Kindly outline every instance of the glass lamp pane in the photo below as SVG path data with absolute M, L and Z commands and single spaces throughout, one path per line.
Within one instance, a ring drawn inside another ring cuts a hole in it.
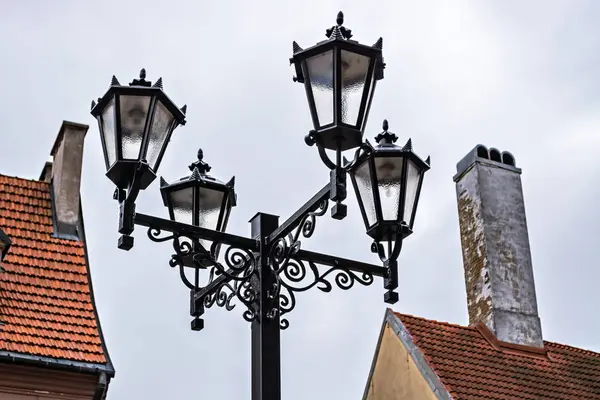
M 141 144 L 143 139 L 145 126 L 149 111 L 150 100 L 151 96 L 128 96 L 122 95 L 119 100 L 120 104 L 121 132 L 122 153 L 123 159 L 139 159 Z
M 204 228 L 215 230 L 218 228 L 219 217 L 223 203 L 223 192 L 218 190 L 203 188 L 199 188 L 198 194 L 199 196 L 198 217 L 198 221 L 197 225 Z M 211 242 L 206 240 L 199 240 L 205 249 L 210 249 Z
M 115 126 L 115 101 L 113 97 L 110 101 L 104 110 L 102 114 L 102 138 L 104 142 L 106 154 L 108 162 L 107 169 L 111 167 L 116 160 Z
M 351 125 L 356 125 L 363 96 L 370 61 L 369 57 L 344 50 L 341 50 L 342 74 L 341 78 L 342 86 L 342 122 Z
M 308 75 L 311 86 L 319 123 L 321 127 L 328 124 L 333 123 L 333 90 L 334 86 L 333 81 L 333 51 L 331 50 L 324 53 L 308 58 L 306 62 Z
M 413 162 L 409 160 L 407 170 L 406 193 L 406 197 L 404 211 L 404 220 L 410 227 L 411 220 L 414 210 L 414 204 L 415 206 L 417 192 L 420 179 L 420 172 Z
M 367 219 L 367 223 L 369 227 L 375 223 L 377 219 L 374 200 L 369 164 L 369 161 L 365 162 L 356 169 L 354 176 L 359 193 L 361 202 L 365 211 Z
M 175 221 L 188 224 L 192 224 L 193 222 L 192 216 L 193 206 L 193 195 L 194 187 L 188 187 L 178 190 L 174 190 L 169 193 L 170 203 L 170 207 Z M 191 239 L 180 237 L 178 238 L 180 245 L 184 250 L 188 250 L 187 246 L 183 247 L 186 242 L 192 249 L 192 244 Z
M 392 221 L 397 220 L 400 200 L 402 179 L 403 157 L 375 157 L 375 162 L 376 174 L 383 219 L 387 221 Z
M 193 217 L 192 219 L 193 212 L 193 187 L 188 187 L 178 190 L 174 190 L 169 193 L 170 201 L 170 205 L 173 215 L 175 221 L 188 224 L 193 224 Z
M 159 156 L 165 143 L 167 136 L 173 125 L 174 118 L 171 112 L 165 107 L 161 101 L 157 101 L 155 106 L 151 129 L 150 129 L 148 146 L 147 148 L 146 159 L 150 167 L 154 171 L 156 171 L 158 166 L 157 164 Z

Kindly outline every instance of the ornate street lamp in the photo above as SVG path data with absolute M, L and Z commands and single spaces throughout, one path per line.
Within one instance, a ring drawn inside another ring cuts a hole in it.
M 162 77 L 153 86 L 150 81 L 146 81 L 146 72 L 143 68 L 140 72 L 140 79 L 135 79 L 127 86 L 121 85 L 113 74 L 109 89 L 103 97 L 98 99 L 98 103 L 92 101 L 91 113 L 98 121 L 107 172 L 107 176 L 117 187 L 114 196 L 120 203 L 120 217 L 119 232 L 123 234 L 119 240 L 119 248 L 127 250 L 133 246 L 133 239 L 129 234 L 133 231 L 135 208 L 135 200 L 140 190 L 146 189 L 154 179 L 173 130 L 179 125 L 185 125 L 186 105 L 179 110 L 163 91 Z
M 304 84 L 315 131 L 310 134 L 306 140 L 311 145 L 315 142 L 324 148 L 343 151 L 360 146 L 377 80 L 383 79 L 383 70 L 385 66 L 382 56 L 382 37 L 372 46 L 363 45 L 351 39 L 351 31 L 343 26 L 344 18 L 343 13 L 339 11 L 335 25 L 326 31 L 327 40 L 320 42 L 316 45 L 303 50 L 297 43 L 293 42 L 293 56 L 289 61 L 295 65 L 296 73 L 294 80 Z
M 398 138 L 394 133 L 388 131 L 388 122 L 384 119 L 383 126 L 383 131 L 375 138 L 378 144 L 372 151 L 365 154 L 350 168 L 349 172 L 359 204 L 361 212 L 368 233 L 376 242 L 387 241 L 395 242 L 397 238 L 403 239 L 412 233 L 413 226 L 421 188 L 425 172 L 430 168 L 430 157 L 425 162 L 413 152 L 411 138 L 403 148 L 394 144 Z
M 334 285 L 346 291 L 356 284 L 372 285 L 375 276 L 383 278 L 384 300 L 389 303 L 397 302 L 397 263 L 403 239 L 411 233 L 424 173 L 429 167 L 429 159 L 425 163 L 413 153 L 409 142 L 403 147 L 395 146 L 396 136 L 388 131 L 386 122 L 375 147 L 361 141 L 376 81 L 383 78 L 382 39 L 370 48 L 351 41 L 351 32 L 343 26 L 343 16 L 340 12 L 336 25 L 327 31 L 328 40 L 304 51 L 295 43 L 293 62 L 296 66 L 297 80 L 305 84 L 315 130 L 311 131 L 306 140 L 309 145 L 316 144 L 326 166 L 331 169 L 329 182 L 285 221 L 280 224 L 277 216 L 258 212 L 251 220 L 251 238 L 225 233 L 232 207 L 236 205 L 233 177 L 227 184 L 208 175 L 210 169 L 199 150 L 198 161 L 190 165 L 192 175 L 170 184 L 161 178 L 161 193 L 169 214 L 169 220 L 135 212 L 135 198 L 154 178 L 173 129 L 184 122 L 184 110 L 178 110 L 159 87 L 151 87 L 143 75 L 129 87 L 120 86 L 115 78 L 109 91 L 91 111 L 98 119 L 109 177 L 117 187 L 114 197 L 120 202 L 119 249 L 130 250 L 133 244 L 134 225 L 148 227 L 147 235 L 154 242 L 171 242 L 174 250 L 168 265 L 178 269 L 182 281 L 190 290 L 191 329 L 203 330 L 205 309 L 216 306 L 232 310 L 238 301 L 244 308 L 243 317 L 252 324 L 252 400 L 281 400 L 280 353 L 280 331 L 290 326 L 286 315 L 296 307 L 296 294 L 314 288 L 328 293 Z M 368 234 L 374 241 L 371 249 L 379 255 L 383 266 L 370 264 L 305 250 L 300 239 L 312 237 L 317 218 L 324 215 L 333 200 L 332 218 L 342 219 L 346 214 L 346 172 L 351 174 Z M 353 161 L 342 163 L 341 151 L 356 148 Z M 157 131 L 154 126 L 160 107 L 168 117 Z M 325 153 L 326 148 L 336 150 L 336 159 L 333 163 Z M 195 272 L 192 280 L 186 276 L 190 270 Z M 217 257 L 222 246 L 224 255 Z M 387 241 L 387 251 L 381 243 Z
M 135 79 L 127 86 L 122 86 L 113 75 L 110 87 L 104 96 L 98 99 L 98 103 L 92 102 L 91 114 L 98 120 L 108 177 L 119 188 L 124 189 L 131 185 L 135 176 L 137 188 L 144 190 L 156 177 L 156 173 L 173 130 L 179 125 L 185 125 L 186 105 L 179 110 L 162 89 L 162 77 L 154 85 L 145 80 L 146 72 L 143 68 L 140 73 L 140 79 Z
M 198 150 L 198 160 L 189 166 L 192 173 L 189 177 L 183 178 L 174 183 L 169 184 L 161 177 L 161 191 L 164 204 L 168 208 L 170 220 L 220 232 L 225 231 L 232 207 L 236 205 L 236 197 L 234 189 L 234 176 L 227 184 L 207 174 L 211 168 L 203 159 L 203 151 Z M 193 241 L 187 237 L 177 237 L 184 252 L 194 255 L 194 261 L 204 267 L 212 266 L 218 257 L 217 248 L 209 253 L 211 242 L 203 239 Z
M 384 278 L 384 288 L 388 290 L 384 296 L 384 301 L 393 304 L 399 299 L 395 290 L 398 286 L 397 259 L 401 251 L 403 240 L 412 233 L 420 193 L 425 172 L 430 169 L 430 157 L 425 162 L 413 152 L 411 139 L 402 147 L 393 144 L 399 139 L 394 133 L 388 131 L 388 121 L 384 120 L 383 131 L 375 138 L 378 144 L 374 149 L 367 141 L 366 151 L 352 162 L 344 160 L 350 175 L 368 235 L 374 239 L 372 251 L 378 254 L 387 272 Z M 387 242 L 387 254 L 385 248 L 380 242 Z

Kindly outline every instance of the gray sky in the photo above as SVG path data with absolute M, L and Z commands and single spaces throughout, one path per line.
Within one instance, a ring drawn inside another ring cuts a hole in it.
M 376 136 L 385 117 L 402 142 L 412 136 L 415 151 L 424 157 L 431 153 L 433 166 L 426 178 L 413 235 L 406 241 L 400 260 L 400 299 L 394 310 L 434 319 L 468 324 L 453 177 L 456 162 L 478 143 L 513 152 L 521 169 L 544 339 L 600 351 L 597 282 L 600 278 L 596 247 L 600 240 L 600 214 L 597 204 L 600 193 L 600 73 L 599 2 L 593 0 L 419 1 L 201 1 L 0 1 L 0 72 L 3 94 L 0 98 L 0 133 L 3 148 L 2 173 L 37 179 L 63 119 L 90 124 L 85 149 L 82 194 L 96 301 L 108 347 L 118 374 L 110 386 L 109 399 L 250 399 L 250 330 L 238 307 L 230 312 L 216 308 L 207 311 L 204 332 L 190 331 L 188 291 L 168 264 L 171 245 L 150 243 L 144 230 L 136 229 L 136 246 L 128 253 L 116 249 L 118 212 L 111 183 L 106 179 L 97 127 L 89 112 L 90 101 L 104 94 L 113 73 L 126 84 L 144 67 L 153 82 L 162 75 L 166 92 L 178 105 L 188 104 L 188 124 L 176 131 L 158 173 L 170 181 L 187 174 L 198 147 L 202 147 L 214 174 L 225 181 L 235 174 L 238 200 L 228 231 L 249 235 L 248 220 L 258 211 L 281 215 L 283 221 L 328 181 L 328 170 L 302 139 L 311 125 L 303 87 L 292 82 L 293 69 L 287 65 L 294 39 L 304 48 L 321 40 L 341 8 L 357 40 L 370 45 L 383 35 L 386 76 L 377 87 L 365 138 Z M 380 280 L 369 287 L 325 294 L 315 291 L 298 295 L 298 306 L 290 316 L 291 327 L 282 334 L 282 382 L 284 399 L 327 398 L 361 398 L 385 308 Z M 304 248 L 376 263 L 351 189 L 346 220 L 319 219 L 315 237 L 303 241 Z M 139 197 L 138 211 L 166 217 L 156 182 Z

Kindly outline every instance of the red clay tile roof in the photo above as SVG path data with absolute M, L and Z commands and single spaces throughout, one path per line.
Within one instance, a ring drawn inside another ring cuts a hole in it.
M 13 242 L 0 270 L 0 351 L 90 363 L 107 364 L 96 319 L 90 290 L 83 241 L 65 240 L 52 237 L 53 229 L 50 190 L 48 183 L 0 175 L 0 226 Z
M 414 342 L 421 350 L 430 366 L 439 377 L 454 399 L 460 400 L 491 399 L 495 400 L 522 399 L 528 400 L 551 399 L 600 399 L 600 353 L 546 341 L 544 343 L 549 358 L 522 355 L 495 349 L 484 337 L 480 331 L 473 327 L 466 327 L 395 313 L 410 333 Z

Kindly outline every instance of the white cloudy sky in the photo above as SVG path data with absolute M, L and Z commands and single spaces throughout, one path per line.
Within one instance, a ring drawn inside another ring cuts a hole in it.
M 250 332 L 239 307 L 232 311 L 209 309 L 204 332 L 189 331 L 188 292 L 168 265 L 170 245 L 149 243 L 142 228 L 136 231 L 136 246 L 128 253 L 116 249 L 117 204 L 111 198 L 113 187 L 105 177 L 98 131 L 89 112 L 90 101 L 104 94 L 113 73 L 126 84 L 145 66 L 150 80 L 163 76 L 165 90 L 178 105 L 188 104 L 188 125 L 176 131 L 159 173 L 169 180 L 185 175 L 198 147 L 202 147 L 214 174 L 225 180 L 235 174 L 239 202 L 228 229 L 236 234 L 249 234 L 248 219 L 259 210 L 287 217 L 327 181 L 328 171 L 302 139 L 311 125 L 302 87 L 292 82 L 293 69 L 287 65 L 293 39 L 304 47 L 319 42 L 341 8 L 357 40 L 370 44 L 383 35 L 386 76 L 377 88 L 366 137 L 377 135 L 384 117 L 402 141 L 411 136 L 416 151 L 424 157 L 431 153 L 433 167 L 426 179 L 414 235 L 407 240 L 400 261 L 400 301 L 393 309 L 434 319 L 466 324 L 467 317 L 453 176 L 456 162 L 478 143 L 513 152 L 522 170 L 540 314 L 545 339 L 600 351 L 597 283 L 600 278 L 596 247 L 600 241 L 600 162 L 597 155 L 600 150 L 600 3 L 594 0 L 324 1 L 115 1 L 0 1 L 0 44 L 2 173 L 37 179 L 63 119 L 90 124 L 85 149 L 82 192 L 95 294 L 103 329 L 118 374 L 111 384 L 108 399 L 238 399 L 250 397 Z M 291 327 L 282 334 L 282 382 L 284 399 L 327 398 L 361 398 L 385 308 L 380 280 L 370 287 L 325 294 L 314 292 L 298 296 L 299 305 L 290 316 Z M 375 263 L 352 193 L 347 200 L 349 215 L 343 222 L 320 218 L 315 237 L 303 243 L 305 248 Z M 156 183 L 139 198 L 138 211 L 166 217 Z

